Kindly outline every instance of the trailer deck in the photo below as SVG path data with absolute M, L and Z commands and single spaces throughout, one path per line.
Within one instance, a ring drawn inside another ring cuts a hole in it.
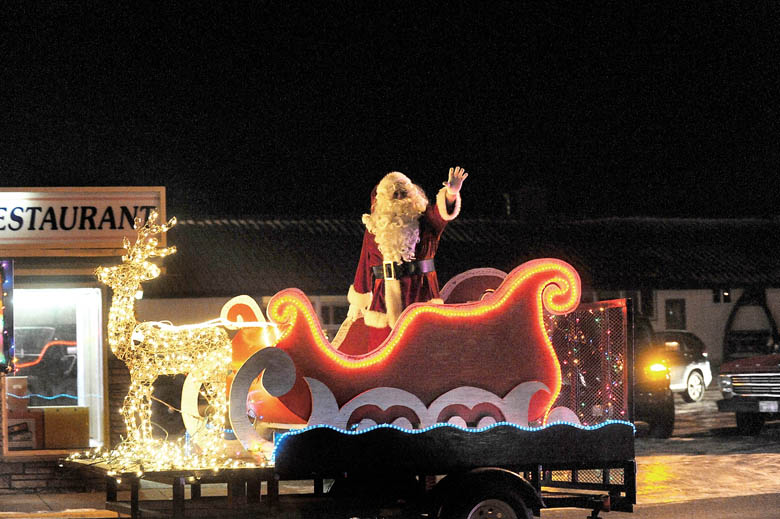
M 287 435 L 278 445 L 277 464 L 272 467 L 243 468 L 212 470 L 177 470 L 137 473 L 133 472 L 115 473 L 109 465 L 85 460 L 63 461 L 67 466 L 87 469 L 103 475 L 107 480 L 106 508 L 133 517 L 265 517 L 280 518 L 305 516 L 307 511 L 318 517 L 351 517 L 362 512 L 376 513 L 377 503 L 373 496 L 363 499 L 327 493 L 326 481 L 350 478 L 354 480 L 413 480 L 423 488 L 430 478 L 485 467 L 509 470 L 521 476 L 540 492 L 547 508 L 578 507 L 597 511 L 605 510 L 632 511 L 636 498 L 633 426 L 622 421 L 593 427 L 578 427 L 566 424 L 556 424 L 540 428 L 525 428 L 510 424 L 497 424 L 480 431 L 444 425 L 411 434 L 388 425 L 355 434 L 324 427 L 317 427 Z M 141 481 L 154 482 L 172 486 L 172 497 L 165 500 L 140 500 Z M 203 496 L 200 486 L 213 483 L 226 484 L 227 493 L 223 496 Z M 130 487 L 130 500 L 119 501 L 117 479 Z M 289 482 L 307 482 L 290 493 Z M 415 511 L 399 511 L 407 517 L 414 517 Z

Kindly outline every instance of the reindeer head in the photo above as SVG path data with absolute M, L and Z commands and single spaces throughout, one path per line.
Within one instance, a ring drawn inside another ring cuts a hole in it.
M 109 286 L 116 292 L 128 295 L 134 295 L 139 288 L 141 283 L 155 278 L 160 275 L 160 268 L 149 260 L 150 257 L 163 257 L 176 252 L 176 247 L 157 248 L 158 240 L 154 237 L 167 231 L 176 224 L 176 218 L 171 218 L 167 224 L 157 225 L 158 212 L 152 211 L 144 225 L 140 217 L 135 218 L 134 227 L 138 235 L 135 242 L 132 246 L 126 236 L 123 240 L 123 246 L 127 253 L 122 256 L 122 263 L 111 267 L 98 267 L 95 273 L 99 281 Z

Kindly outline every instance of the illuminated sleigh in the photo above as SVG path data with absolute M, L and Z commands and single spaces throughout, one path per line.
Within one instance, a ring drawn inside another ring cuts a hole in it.
M 421 429 L 443 421 L 474 428 L 501 421 L 524 425 L 571 419 L 573 413 L 566 409 L 551 409 L 562 386 L 560 365 L 544 326 L 545 312 L 564 315 L 577 307 L 580 297 L 580 277 L 568 263 L 550 258 L 526 262 L 509 273 L 494 292 L 488 293 L 479 301 L 450 304 L 413 304 L 402 313 L 392 332 L 376 350 L 360 355 L 349 355 L 335 346 L 349 350 L 349 333 L 333 343 L 327 340 L 308 298 L 298 289 L 282 290 L 268 304 L 268 317 L 281 333 L 273 347 L 262 347 L 258 330 L 242 329 L 233 340 L 235 371 L 230 392 L 230 419 L 236 435 L 248 450 L 256 450 L 260 436 L 247 415 L 248 403 L 252 414 L 265 423 L 298 426 L 325 424 L 349 431 L 376 424 L 389 423 L 408 429 Z M 225 310 L 231 320 L 257 320 L 256 310 L 242 303 Z M 263 382 L 258 390 L 257 377 Z

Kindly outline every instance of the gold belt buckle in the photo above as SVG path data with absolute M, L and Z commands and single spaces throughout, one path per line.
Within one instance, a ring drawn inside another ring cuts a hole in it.
M 396 280 L 396 275 L 395 266 L 394 262 L 390 261 L 383 261 L 382 265 L 383 271 L 383 276 L 385 280 Z

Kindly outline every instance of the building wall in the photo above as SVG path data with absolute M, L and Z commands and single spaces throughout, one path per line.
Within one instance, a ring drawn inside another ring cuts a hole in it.
M 667 317 L 665 313 L 666 301 L 670 299 L 684 299 L 686 303 L 686 326 L 688 330 L 696 334 L 707 346 L 710 359 L 713 365 L 718 366 L 722 362 L 723 354 L 723 342 L 727 320 L 737 301 L 744 291 L 740 289 L 730 289 L 731 300 L 727 303 L 721 302 L 714 302 L 712 290 L 703 289 L 701 290 L 660 290 L 655 292 L 656 302 L 656 315 L 652 322 L 654 329 L 659 332 L 668 328 Z M 768 288 L 766 292 L 767 305 L 776 322 L 780 326 L 780 288 Z
M 105 489 L 105 478 L 84 470 L 76 470 L 60 467 L 58 457 L 50 456 L 35 456 L 25 457 L 13 456 L 0 460 L 0 496 L 8 494 L 35 493 L 83 492 Z
M 108 360 L 108 410 L 109 432 L 109 447 L 116 447 L 121 442 L 121 438 L 127 436 L 126 429 L 123 417 L 120 411 L 130 386 L 130 379 L 129 372 L 124 363 L 118 359 L 111 353 L 109 353 Z
M 706 345 L 710 360 L 713 365 L 719 365 L 722 360 L 723 340 L 726 323 L 735 303 L 743 291 L 739 289 L 731 290 L 731 302 L 714 302 L 712 289 L 699 289 L 697 290 L 659 290 L 655 292 L 656 302 L 655 306 L 656 314 L 651 321 L 656 331 L 663 331 L 669 328 L 665 311 L 667 300 L 678 299 L 684 299 L 686 311 L 686 329 L 697 335 Z
M 193 324 L 219 318 L 222 307 L 231 298 L 223 297 L 210 297 L 206 298 L 168 299 L 163 298 L 157 299 L 141 299 L 136 304 L 136 318 L 138 322 L 149 321 L 169 321 L 174 325 Z

